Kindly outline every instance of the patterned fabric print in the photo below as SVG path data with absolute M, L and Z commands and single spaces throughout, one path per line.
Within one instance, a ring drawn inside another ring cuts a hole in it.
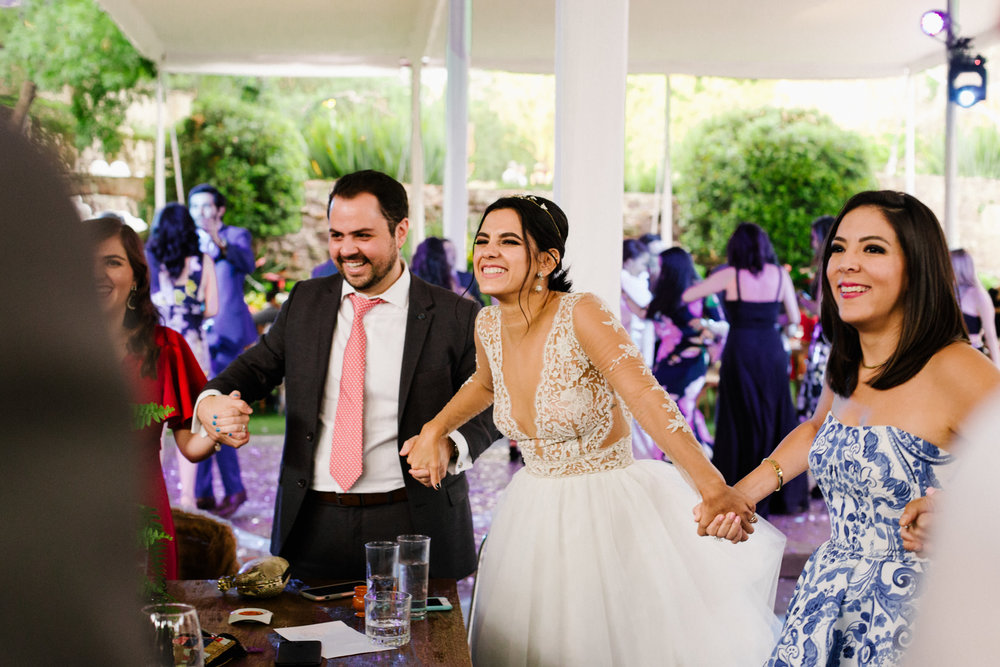
M 916 611 L 920 583 L 927 561 L 903 549 L 898 520 L 907 502 L 925 494 L 927 487 L 940 488 L 939 476 L 948 474 L 952 457 L 929 442 L 891 426 L 854 427 L 842 424 L 830 413 L 817 435 L 809 453 L 810 467 L 825 496 L 831 520 L 831 538 L 810 557 L 798 582 L 779 642 L 767 664 L 777 666 L 848 665 L 896 665 L 911 640 L 910 626 Z
M 174 285 L 165 267 L 161 266 L 156 276 L 159 282 L 159 290 L 152 295 L 152 299 L 160 314 L 164 325 L 182 334 L 202 368 L 207 374 L 210 369 L 210 354 L 202 330 L 205 305 L 198 295 L 203 273 L 203 265 L 201 257 L 192 257 L 189 261 L 189 271 L 187 280 L 181 285 Z

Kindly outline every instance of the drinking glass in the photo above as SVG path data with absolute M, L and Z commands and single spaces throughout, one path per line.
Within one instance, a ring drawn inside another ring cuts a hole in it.
M 411 597 L 409 593 L 398 592 L 386 592 L 368 593 L 365 597 L 365 630 L 369 640 L 378 645 L 396 648 L 406 645 L 410 640 L 410 609 Z
M 368 593 L 379 592 L 391 592 L 397 590 L 397 572 L 399 553 L 399 546 L 396 542 L 384 541 L 366 542 L 366 581 Z
M 154 662 L 148 663 L 150 667 L 173 667 L 177 666 L 196 667 L 204 667 L 203 647 L 200 625 L 196 609 L 190 605 L 177 603 L 165 603 L 146 606 L 141 610 L 150 620 L 154 648 L 153 655 Z
M 411 619 L 417 621 L 426 617 L 426 605 L 428 590 L 429 560 L 430 537 L 423 535 L 401 535 L 396 538 L 399 545 L 399 590 L 408 593 L 412 596 L 411 605 Z

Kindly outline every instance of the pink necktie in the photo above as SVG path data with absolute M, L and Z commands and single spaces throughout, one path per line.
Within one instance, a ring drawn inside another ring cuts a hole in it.
M 380 299 L 369 299 L 353 292 L 349 296 L 354 308 L 354 318 L 351 331 L 345 347 L 338 402 L 336 413 L 330 463 L 330 473 L 346 493 L 363 472 L 363 411 L 366 339 L 363 323 L 364 315 L 377 304 L 385 302 Z

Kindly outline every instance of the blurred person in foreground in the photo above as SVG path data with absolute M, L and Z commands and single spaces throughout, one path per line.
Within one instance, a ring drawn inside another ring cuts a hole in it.
M 10 309 L 0 330 L 0 402 L 7 417 L 3 432 L 4 457 L 0 475 L 0 530 L 5 544 L 0 550 L 0 643 L 6 665 L 69 665 L 88 660 L 104 665 L 130 667 L 144 662 L 143 619 L 139 612 L 142 574 L 137 567 L 136 546 L 138 532 L 138 452 L 131 433 L 126 385 L 118 372 L 94 287 L 92 260 L 88 240 L 66 188 L 66 176 L 52 159 L 0 122 L 0 199 L 1 265 L 14 276 L 31 276 L 17 285 L 18 307 Z M 40 258 L 56 270 L 40 270 Z
M 143 503 L 155 509 L 165 533 L 175 536 L 174 526 L 160 460 L 160 450 L 164 424 L 172 430 L 180 453 L 192 462 L 202 460 L 213 453 L 216 445 L 211 438 L 192 434 L 191 423 L 195 402 L 206 380 L 200 365 L 181 334 L 159 324 L 159 315 L 150 297 L 150 280 L 142 243 L 135 231 L 118 218 L 104 217 L 83 222 L 94 243 L 94 272 L 100 304 L 112 343 L 112 349 L 131 388 L 133 406 L 161 406 L 167 413 L 163 420 L 155 419 L 139 427 L 139 456 Z M 176 579 L 178 571 L 176 540 L 165 542 L 164 574 L 167 579 Z M 233 447 L 245 444 L 247 437 L 245 431 L 233 435 Z
M 813 417 L 799 425 L 760 465 L 735 486 L 756 502 L 809 469 L 822 489 L 831 518 L 831 536 L 808 560 L 791 599 L 782 634 L 767 665 L 799 665 L 807 655 L 813 664 L 897 664 L 913 634 L 911 626 L 920 602 L 922 575 L 930 565 L 919 550 L 920 523 L 914 520 L 932 489 L 950 488 L 955 434 L 982 399 L 1000 386 L 1000 371 L 969 344 L 955 292 L 946 239 L 933 212 L 912 196 L 889 191 L 869 191 L 853 196 L 844 206 L 827 237 L 823 258 L 822 324 L 832 344 L 823 393 Z M 740 532 L 728 519 L 718 515 L 707 531 L 720 537 Z

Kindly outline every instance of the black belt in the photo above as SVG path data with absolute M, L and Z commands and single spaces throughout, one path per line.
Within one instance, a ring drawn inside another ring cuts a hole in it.
M 310 496 L 320 502 L 342 506 L 357 507 L 366 507 L 397 503 L 407 500 L 407 488 L 403 487 L 389 492 L 371 493 L 342 493 L 312 490 L 309 491 Z

